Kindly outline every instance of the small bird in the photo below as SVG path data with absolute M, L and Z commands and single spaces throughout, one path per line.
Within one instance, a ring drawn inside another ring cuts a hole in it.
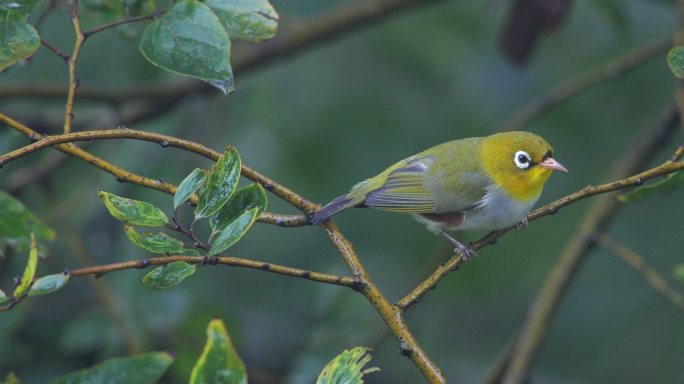
M 456 251 L 466 261 L 475 254 L 472 248 L 462 244 L 445 231 L 450 230 L 491 230 L 504 228 L 517 224 L 520 228 L 527 225 L 526 216 L 538 200 L 546 181 L 554 170 L 567 172 L 566 168 L 554 159 L 552 147 L 540 136 L 528 132 L 514 131 L 482 137 L 460 139 L 440 144 L 396 163 L 376 176 L 354 185 L 349 192 L 331 201 L 314 215 L 311 224 L 319 224 L 337 213 L 352 207 L 366 207 L 389 211 L 409 213 L 434 233 L 441 234 L 454 245 Z

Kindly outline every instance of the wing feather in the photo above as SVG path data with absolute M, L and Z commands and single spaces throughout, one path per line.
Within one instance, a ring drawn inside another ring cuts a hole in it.
M 404 166 L 399 167 L 390 171 L 384 184 L 380 187 L 367 193 L 365 198 L 364 205 L 374 208 L 391 211 L 409 212 L 416 213 L 424 213 L 433 212 L 436 206 L 436 203 L 430 194 L 425 183 L 426 174 L 429 166 L 432 162 L 432 158 L 427 157 L 425 158 L 413 159 Z

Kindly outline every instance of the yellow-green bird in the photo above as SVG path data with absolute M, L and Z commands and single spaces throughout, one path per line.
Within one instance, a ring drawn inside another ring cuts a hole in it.
M 527 132 L 516 131 L 496 134 L 489 136 L 455 140 L 438 145 L 396 163 L 376 176 L 354 185 L 348 193 L 333 200 L 314 215 L 312 223 L 317 225 L 343 210 L 354 207 L 366 207 L 384 210 L 409 213 L 433 232 L 442 234 L 455 245 L 455 249 L 466 262 L 475 252 L 449 235 L 445 230 L 491 230 L 504 228 L 517 224 L 521 226 L 527 225 L 526 216 L 538 200 L 544 185 L 553 170 L 567 172 L 566 168 L 554 159 L 552 147 L 540 136 Z

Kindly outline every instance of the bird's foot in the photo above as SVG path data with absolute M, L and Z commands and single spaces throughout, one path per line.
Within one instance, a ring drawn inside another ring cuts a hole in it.
M 528 227 L 529 223 L 526 215 L 520 222 L 516 225 L 517 229 L 523 229 Z
M 450 242 L 454 245 L 454 252 L 460 255 L 461 258 L 464 263 L 468 262 L 472 257 L 476 256 L 476 251 L 469 246 L 463 244 L 450 235 L 446 231 L 441 231 L 441 234 Z

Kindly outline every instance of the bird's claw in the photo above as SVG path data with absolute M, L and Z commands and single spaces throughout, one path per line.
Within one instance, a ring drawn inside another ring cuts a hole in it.
M 517 229 L 523 229 L 528 227 L 529 223 L 526 215 L 520 222 L 516 225 Z
M 455 247 L 454 250 L 455 253 L 459 254 L 463 262 L 466 263 L 470 261 L 472 257 L 477 256 L 477 255 L 474 249 L 468 246 L 462 245 L 461 243 L 460 247 L 458 246 Z

